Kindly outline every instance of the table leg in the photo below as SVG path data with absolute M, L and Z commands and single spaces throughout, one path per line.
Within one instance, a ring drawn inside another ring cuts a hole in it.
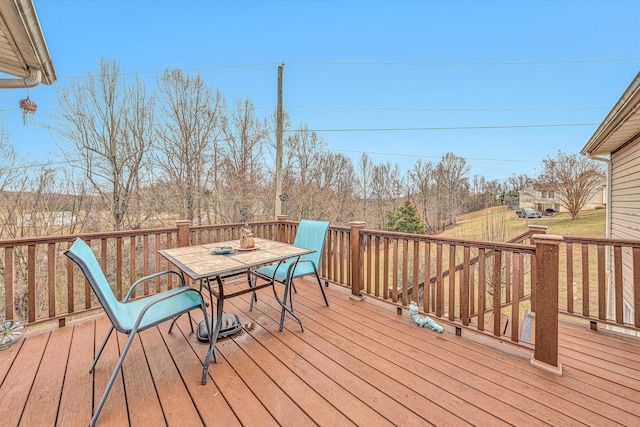
M 212 355 L 213 355 L 215 363 L 217 363 L 217 356 L 215 350 L 215 345 L 222 323 L 223 309 L 224 295 L 222 281 L 219 275 L 215 277 L 218 285 L 218 291 L 217 293 L 212 289 L 210 279 L 206 279 L 208 288 L 210 292 L 211 304 L 211 319 L 213 319 L 213 296 L 216 296 L 217 301 L 216 304 L 216 321 L 209 339 L 209 347 L 203 367 L 203 374 L 201 384 L 206 384 L 208 375 L 208 371 Z

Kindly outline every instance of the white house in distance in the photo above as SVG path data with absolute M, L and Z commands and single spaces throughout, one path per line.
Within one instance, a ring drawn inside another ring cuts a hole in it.
M 518 204 L 519 208 L 533 208 L 542 212 L 547 209 L 550 208 L 558 212 L 567 212 L 566 208 L 562 207 L 554 192 L 534 184 L 519 191 Z M 584 210 L 601 209 L 605 208 L 607 203 L 607 192 L 606 177 L 603 176 L 601 182 L 598 183 L 598 188 L 587 202 L 583 208 Z
M 616 104 L 581 151 L 583 155 L 606 162 L 608 166 L 607 187 L 608 185 L 607 221 L 606 236 L 616 239 L 627 239 L 640 240 L 640 73 L 638 73 Z M 624 322 L 633 323 L 640 319 L 640 313 L 634 313 L 633 306 L 640 306 L 640 283 L 633 283 L 633 262 L 631 250 L 623 251 L 623 300 Z M 609 273 L 609 296 L 612 297 L 612 274 Z M 611 314 L 614 307 L 610 297 L 607 311 Z M 608 272 L 612 271 L 614 267 L 608 264 Z

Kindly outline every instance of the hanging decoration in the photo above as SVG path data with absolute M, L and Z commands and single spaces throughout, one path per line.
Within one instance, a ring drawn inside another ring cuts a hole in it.
M 28 93 L 26 98 L 19 101 L 19 105 L 22 112 L 23 124 L 26 125 L 27 123 L 27 117 L 35 113 L 37 108 L 37 104 L 30 99 Z

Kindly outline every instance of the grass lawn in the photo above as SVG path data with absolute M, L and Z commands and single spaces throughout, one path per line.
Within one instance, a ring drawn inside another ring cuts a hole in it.
M 455 225 L 438 234 L 439 236 L 471 239 L 476 240 L 506 241 L 526 231 L 529 225 L 542 225 L 548 227 L 547 234 L 566 236 L 593 237 L 605 237 L 606 213 L 605 209 L 582 211 L 577 219 L 573 220 L 568 213 L 560 213 L 553 216 L 543 216 L 542 218 L 528 219 L 516 217 L 515 211 L 507 210 L 506 206 L 498 206 L 469 213 L 458 217 Z
M 441 236 L 475 240 L 506 241 L 526 231 L 529 225 L 542 225 L 548 227 L 547 234 L 563 236 L 604 238 L 606 225 L 606 209 L 582 211 L 577 219 L 573 220 L 568 213 L 560 213 L 553 216 L 533 219 L 518 218 L 514 211 L 510 211 L 501 206 L 470 213 L 459 217 L 456 224 L 438 235 Z M 597 315 L 598 299 L 596 249 L 595 245 L 589 245 L 587 262 L 588 268 L 587 282 L 582 282 L 585 278 L 582 273 L 583 264 L 581 247 L 577 245 L 572 249 L 573 257 L 573 276 L 569 280 L 567 268 L 567 248 L 563 243 L 560 248 L 559 289 L 559 301 L 561 309 L 568 309 L 570 299 L 573 303 L 573 310 L 580 311 L 584 294 L 583 288 L 588 288 L 589 311 L 592 315 Z M 568 292 L 569 286 L 573 291 L 573 297 Z

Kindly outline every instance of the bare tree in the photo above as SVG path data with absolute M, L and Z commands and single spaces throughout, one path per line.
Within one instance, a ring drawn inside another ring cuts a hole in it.
M 474 175 L 470 191 L 470 196 L 468 202 L 468 211 L 473 211 L 494 206 L 498 202 L 498 198 L 501 194 L 503 190 L 502 185 L 498 180 L 487 181 L 484 176 Z
M 311 132 L 306 125 L 301 125 L 287 142 L 288 154 L 288 167 L 291 180 L 288 186 L 289 199 L 288 203 L 292 214 L 292 219 L 312 218 L 316 219 L 317 212 L 322 210 L 320 205 L 324 203 L 323 199 L 327 195 L 321 195 L 323 185 L 321 164 L 323 143 L 320 137 L 315 132 Z M 295 205 L 295 210 L 291 210 Z
M 221 121 L 221 112 L 224 102 L 219 92 L 214 93 L 199 76 L 194 77 L 187 75 L 180 69 L 166 70 L 158 81 L 157 87 L 159 102 L 159 126 L 156 131 L 159 150 L 156 151 L 157 164 L 165 180 L 177 190 L 172 193 L 179 212 L 184 217 L 199 224 L 203 218 L 203 210 L 207 205 L 206 200 L 210 193 L 208 189 L 216 183 L 215 179 L 218 160 L 219 125 Z
M 373 174 L 373 163 L 366 153 L 363 153 L 358 163 L 356 185 L 357 193 L 360 198 L 362 207 L 360 214 L 364 221 L 368 221 L 368 210 L 369 200 L 371 196 L 371 182 Z
M 355 177 L 355 172 L 352 161 L 345 154 L 327 152 L 322 155 L 320 162 L 322 173 L 323 187 L 330 190 L 331 199 L 327 198 L 328 203 L 324 204 L 321 218 L 329 220 L 333 223 L 346 224 L 356 218 L 357 212 L 357 206 L 354 187 Z
M 221 127 L 226 142 L 227 154 L 223 166 L 223 182 L 225 197 L 223 201 L 225 204 L 226 220 L 244 222 L 251 221 L 268 206 L 272 206 L 272 195 L 265 191 L 267 180 L 263 176 L 264 165 L 262 155 L 262 148 L 267 139 L 268 125 L 257 118 L 254 105 L 248 98 L 244 99 L 238 98 L 235 103 L 230 117 L 223 117 Z
M 412 196 L 427 233 L 435 233 L 438 229 L 435 219 L 434 204 L 435 182 L 435 169 L 432 163 L 423 161 L 419 159 L 410 171 L 408 177 L 412 190 Z
M 559 200 L 560 205 L 567 208 L 573 220 L 577 218 L 580 211 L 597 191 L 604 177 L 604 169 L 601 163 L 577 154 L 570 155 L 563 151 L 558 151 L 557 156 L 543 159 L 544 167 L 537 181 L 538 187 L 555 193 L 555 198 Z
M 133 84 L 128 84 L 120 73 L 119 64 L 102 59 L 96 73 L 89 72 L 86 77 L 73 79 L 69 85 L 58 87 L 57 96 L 58 106 L 54 113 L 53 130 L 63 137 L 66 145 L 62 149 L 69 163 L 82 169 L 91 185 L 100 197 L 104 206 L 110 214 L 109 220 L 116 231 L 125 227 L 137 228 L 140 224 L 138 213 L 131 212 L 132 198 L 139 188 L 142 173 L 152 146 L 151 131 L 153 116 L 152 100 L 146 93 L 144 82 L 136 77 Z
M 435 182 L 438 206 L 440 210 L 438 217 L 439 221 L 443 222 L 441 226 L 454 223 L 456 216 L 462 213 L 463 203 L 469 190 L 469 184 L 467 176 L 470 168 L 465 159 L 456 155 L 451 152 L 447 152 L 436 166 L 435 171 Z
M 373 214 L 373 223 L 370 225 L 374 228 L 383 229 L 385 224 L 385 219 L 387 214 L 398 209 L 400 205 L 400 200 L 406 195 L 405 192 L 404 178 L 400 172 L 397 164 L 393 165 L 389 162 L 373 166 L 372 170 L 371 189 L 371 202 L 375 203 L 375 211 Z

